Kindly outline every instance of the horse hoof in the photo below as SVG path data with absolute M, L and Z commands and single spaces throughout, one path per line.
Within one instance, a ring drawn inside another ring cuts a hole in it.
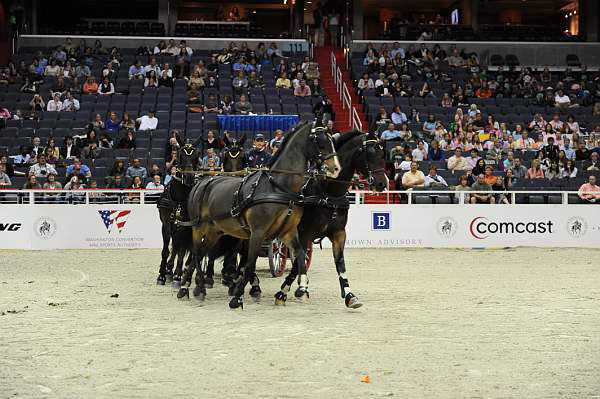
M 177 298 L 180 299 L 185 299 L 183 298 L 189 299 L 189 289 L 187 288 L 180 288 L 178 292 L 177 293 Z
M 287 296 L 286 294 L 281 291 L 279 291 L 274 295 L 275 299 L 275 305 L 282 306 L 286 304 Z
M 308 293 L 308 289 L 305 287 L 299 287 L 295 290 L 294 295 L 297 298 L 301 298 L 306 293 Z
M 345 298 L 345 304 L 347 308 L 355 309 L 359 308 L 363 305 L 355 295 L 351 293 L 348 293 Z
M 243 298 L 241 297 L 234 297 L 230 299 L 229 305 L 230 309 L 235 309 L 239 308 L 243 309 Z
M 300 295 L 299 300 L 304 303 L 308 303 L 310 300 L 309 294 L 310 293 L 306 292 L 301 296 Z
M 163 275 L 159 275 L 157 279 L 156 284 L 159 285 L 164 286 L 166 282 L 166 277 Z
M 193 291 L 193 296 L 201 300 L 205 300 L 204 299 L 206 296 L 206 291 L 202 288 L 200 286 L 196 286 Z M 200 298 L 201 296 L 201 299 Z
M 262 292 L 259 286 L 253 286 L 250 290 L 249 295 L 256 300 L 258 300 L 261 298 L 261 294 Z
M 172 282 L 172 287 L 173 289 L 177 289 L 181 288 L 181 277 L 177 276 L 174 276 Z

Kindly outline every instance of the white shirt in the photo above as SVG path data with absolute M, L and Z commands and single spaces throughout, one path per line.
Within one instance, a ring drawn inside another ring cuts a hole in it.
M 38 163 L 36 163 L 30 167 L 29 173 L 34 174 L 37 178 L 44 177 L 51 173 L 56 175 L 57 174 L 56 169 L 52 165 L 47 163 L 43 166 Z M 42 171 L 46 171 L 43 174 Z
M 62 111 L 63 107 L 63 103 L 60 101 L 58 101 L 52 100 L 48 102 L 47 107 L 47 111 Z
M 159 75 L 160 76 L 161 71 L 159 66 L 157 65 L 153 65 L 155 66 L 148 64 L 150 65 L 145 66 L 144 71 L 146 74 L 151 71 L 154 70 L 158 79 Z
M 412 156 L 414 161 L 418 161 L 419 162 L 424 160 L 425 154 L 425 150 L 422 151 L 418 148 L 417 148 L 412 151 Z
M 444 184 L 442 185 L 448 186 L 447 182 L 445 180 L 442 176 L 438 175 L 435 176 L 435 180 L 432 176 L 428 175 L 426 177 L 425 175 L 424 183 L 425 187 L 430 187 L 432 183 L 436 182 L 439 183 Z
M 158 118 L 154 117 L 152 118 L 147 115 L 145 115 L 141 117 L 136 119 L 136 121 L 140 123 L 139 130 L 154 130 L 157 128 L 158 122 Z
M 555 102 L 559 104 L 567 104 L 571 102 L 569 97 L 567 95 L 559 96 L 558 93 L 555 97 Z
M 164 190 L 164 185 L 160 184 L 156 185 L 155 182 L 149 182 L 146 187 L 146 189 L 157 190 Z
M 74 98 L 73 99 L 73 100 L 66 99 L 63 103 L 63 110 L 68 111 L 78 111 L 80 108 L 80 104 L 78 100 Z

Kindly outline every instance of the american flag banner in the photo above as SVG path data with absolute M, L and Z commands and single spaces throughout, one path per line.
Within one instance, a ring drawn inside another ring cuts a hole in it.
M 129 210 L 104 210 L 102 211 L 98 211 L 105 226 L 109 233 L 116 228 L 120 234 L 125 225 L 129 215 L 132 212 Z

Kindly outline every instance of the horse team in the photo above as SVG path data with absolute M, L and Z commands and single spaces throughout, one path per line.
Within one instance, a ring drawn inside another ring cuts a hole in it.
M 203 301 L 207 290 L 213 286 L 214 260 L 224 256 L 222 276 L 223 283 L 229 286 L 230 309 L 242 308 L 245 286 L 252 285 L 249 294 L 256 299 L 261 295 L 260 283 L 255 270 L 256 264 L 263 242 L 280 238 L 291 251 L 293 266 L 274 298 L 277 305 L 284 304 L 294 281 L 298 279 L 298 286 L 293 295 L 303 301 L 310 299 L 305 256 L 307 248 L 314 240 L 328 238 L 332 243 L 334 261 L 339 280 L 341 296 L 348 308 L 357 308 L 363 305 L 350 289 L 344 257 L 349 202 L 346 195 L 357 172 L 365 177 L 371 190 L 382 191 L 387 187 L 384 149 L 376 136 L 356 131 L 332 136 L 327 129 L 304 121 L 288 134 L 267 168 L 261 169 L 241 177 L 228 173 L 198 177 L 197 169 L 199 153 L 193 146 L 187 145 L 180 149 L 178 172 L 161 196 L 158 205 L 162 225 L 163 245 L 162 256 L 157 283 L 161 285 L 172 279 L 174 287 L 179 289 L 178 298 L 189 297 L 189 289 L 194 278 L 193 295 Z M 224 172 L 237 172 L 235 160 L 243 150 L 243 142 L 232 140 L 224 152 Z M 202 267 L 205 256 L 208 260 L 206 267 Z

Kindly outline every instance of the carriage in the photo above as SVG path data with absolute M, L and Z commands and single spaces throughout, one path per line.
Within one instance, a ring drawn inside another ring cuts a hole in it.
M 270 272 L 273 277 L 281 277 L 287 269 L 288 261 L 291 262 L 289 254 L 289 250 L 285 244 L 279 239 L 275 239 L 271 241 L 264 241 L 261 248 L 261 257 L 267 257 L 269 262 L 269 268 Z M 313 249 L 313 244 L 311 243 L 308 247 L 306 253 L 306 265 L 307 269 L 310 267 Z

